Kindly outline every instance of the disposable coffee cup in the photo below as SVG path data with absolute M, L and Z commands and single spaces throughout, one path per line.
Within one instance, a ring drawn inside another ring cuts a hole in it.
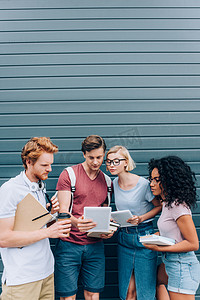
M 57 221 L 60 221 L 71 218 L 71 215 L 68 213 L 59 213 L 57 219 Z M 68 232 L 67 237 L 69 237 L 70 233 L 69 234 Z

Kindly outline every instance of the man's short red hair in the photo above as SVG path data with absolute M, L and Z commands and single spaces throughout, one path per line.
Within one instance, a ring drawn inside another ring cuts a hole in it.
M 54 153 L 58 152 L 58 147 L 54 144 L 52 142 L 49 137 L 34 137 L 30 139 L 23 148 L 21 154 L 22 161 L 25 168 L 26 170 L 27 168 L 26 161 L 29 160 L 33 162 L 33 164 L 35 163 L 42 153 L 46 152 L 49 153 Z

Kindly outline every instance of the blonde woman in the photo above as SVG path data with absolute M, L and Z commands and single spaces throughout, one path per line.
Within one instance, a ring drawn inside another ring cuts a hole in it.
M 155 199 L 150 189 L 149 181 L 144 178 L 130 172 L 135 168 L 135 164 L 126 148 L 122 146 L 114 146 L 108 151 L 105 162 L 108 169 L 112 175 L 117 175 L 113 182 L 115 201 L 117 210 L 125 210 L 129 209 L 134 216 L 126 221 L 134 226 L 122 228 L 120 229 L 118 239 L 118 253 L 119 289 L 120 299 L 125 300 L 155 300 L 156 284 L 157 253 L 145 248 L 139 241 L 139 235 L 152 234 L 154 231 L 152 221 L 155 215 L 161 211 L 160 201 Z

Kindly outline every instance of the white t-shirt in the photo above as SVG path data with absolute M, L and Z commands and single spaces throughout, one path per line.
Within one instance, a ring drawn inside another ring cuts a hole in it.
M 151 191 L 149 181 L 142 177 L 140 177 L 135 187 L 134 187 L 129 190 L 124 190 L 119 187 L 118 181 L 118 177 L 114 179 L 113 183 L 114 191 L 115 203 L 117 210 L 130 210 L 133 215 L 142 215 L 146 213 L 154 208 L 154 206 L 151 201 L 155 198 L 154 197 Z M 145 223 L 151 220 L 147 220 L 143 222 Z
M 20 248 L 12 247 L 14 248 L 1 248 L 1 255 L 4 267 L 2 279 L 2 283 L 8 285 L 19 285 L 40 280 L 45 278 L 54 272 L 54 259 L 50 248 L 49 239 L 44 239 L 31 245 Z M 40 191 L 38 184 L 30 181 L 25 174 L 25 172 L 21 172 L 17 177 L 12 178 L 1 186 L 0 191 L 0 197 L 1 201 L 0 210 L 0 219 L 7 218 L 15 216 L 17 205 L 29 192 L 45 207 L 46 203 L 44 193 L 41 189 Z

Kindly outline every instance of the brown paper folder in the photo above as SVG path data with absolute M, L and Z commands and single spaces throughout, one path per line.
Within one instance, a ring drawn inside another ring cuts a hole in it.
M 32 231 L 37 230 L 41 228 L 49 222 L 52 218 L 52 216 L 45 207 L 43 207 L 41 203 L 38 202 L 29 192 L 21 201 L 17 206 L 17 211 L 16 209 L 14 228 L 15 231 Z M 46 213 L 48 213 L 48 214 L 34 221 L 31 221 L 34 219 Z

